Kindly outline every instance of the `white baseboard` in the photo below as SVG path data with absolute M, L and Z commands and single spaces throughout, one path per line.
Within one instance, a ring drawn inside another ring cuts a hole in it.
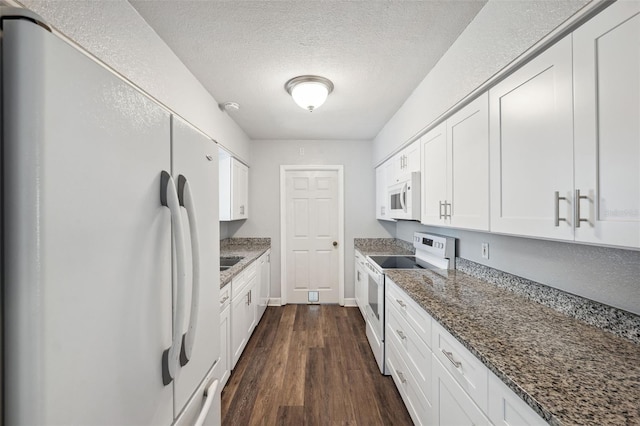
M 344 301 L 344 307 L 357 307 L 357 303 L 355 298 L 345 298 Z M 282 306 L 281 299 L 282 298 L 270 298 L 269 301 L 268 306 Z
M 270 298 L 268 304 L 268 306 L 281 306 L 281 298 Z
M 358 306 L 355 298 L 345 298 L 344 301 L 344 307 L 356 307 Z

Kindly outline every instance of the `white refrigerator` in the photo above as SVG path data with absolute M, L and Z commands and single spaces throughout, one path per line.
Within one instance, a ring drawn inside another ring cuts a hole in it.
M 15 9 L 2 9 L 2 296 L 3 419 L 5 425 L 127 425 L 220 424 L 217 366 L 219 355 L 219 285 L 218 152 L 217 144 L 105 67 L 32 20 L 15 18 Z

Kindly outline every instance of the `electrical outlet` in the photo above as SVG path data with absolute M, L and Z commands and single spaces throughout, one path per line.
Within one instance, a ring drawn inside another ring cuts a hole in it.
M 482 258 L 487 259 L 489 259 L 489 244 L 487 243 L 482 243 L 481 246 L 481 252 Z
M 300 147 L 299 150 L 299 154 L 300 156 L 304 156 L 305 152 L 304 148 Z

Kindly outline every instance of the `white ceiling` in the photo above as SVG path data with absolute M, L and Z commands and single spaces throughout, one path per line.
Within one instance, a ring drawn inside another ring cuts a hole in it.
M 201 1 L 179 0 L 163 1 L 128 0 L 219 103 L 233 101 L 240 104 L 241 110 L 228 112 L 252 139 L 373 139 L 483 6 L 487 0 L 409 1 L 329 1 L 307 0 L 279 1 Z M 324 105 L 311 114 L 297 106 L 283 88 L 289 78 L 304 74 L 322 75 L 333 81 L 335 88 Z

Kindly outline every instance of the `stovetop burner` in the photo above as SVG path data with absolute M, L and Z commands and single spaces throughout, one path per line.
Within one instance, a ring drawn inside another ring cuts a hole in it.
M 416 260 L 416 256 L 370 256 L 371 260 L 373 261 L 383 269 L 424 269 L 423 266 L 419 265 Z

